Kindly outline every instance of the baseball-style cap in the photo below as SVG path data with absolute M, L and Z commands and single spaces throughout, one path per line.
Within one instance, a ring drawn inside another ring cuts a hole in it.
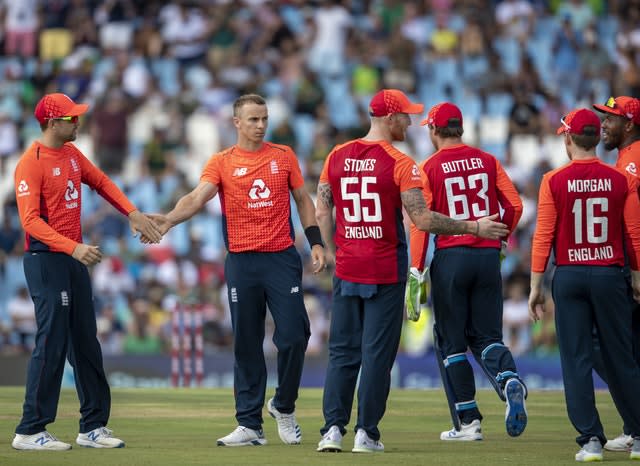
M 593 111 L 584 108 L 582 109 L 577 109 L 572 111 L 560 119 L 562 125 L 557 130 L 557 134 L 568 133 L 576 135 L 581 135 L 588 134 L 599 135 L 601 126 L 600 119 Z M 594 132 L 585 133 L 585 127 L 594 127 Z
M 88 110 L 89 104 L 76 104 L 71 98 L 64 94 L 60 93 L 53 93 L 44 95 L 37 104 L 34 111 L 35 118 L 42 124 L 51 119 L 70 116 L 78 116 L 83 114 Z
M 395 89 L 383 89 L 374 95 L 370 101 L 369 110 L 370 116 L 376 117 L 380 117 L 395 113 L 419 114 L 424 111 L 424 105 L 411 102 L 407 96 L 402 91 Z
M 593 104 L 593 108 L 600 112 L 612 114 L 625 117 L 634 122 L 634 124 L 640 125 L 640 99 L 626 96 L 620 96 L 616 98 L 610 97 L 604 105 Z
M 432 107 L 428 114 L 427 118 L 421 122 L 421 125 L 431 125 L 442 128 L 447 127 L 453 128 L 458 127 L 462 127 L 463 121 L 461 110 L 455 105 L 449 102 L 442 102 Z

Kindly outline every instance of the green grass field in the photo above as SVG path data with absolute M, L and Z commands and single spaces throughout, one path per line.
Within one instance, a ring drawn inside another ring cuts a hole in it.
M 52 465 L 129 466 L 258 464 L 263 465 L 349 465 L 353 464 L 420 465 L 545 465 L 576 464 L 572 457 L 577 450 L 574 430 L 567 419 L 562 392 L 531 392 L 528 402 L 529 423 L 524 435 L 514 439 L 507 436 L 504 429 L 504 406 L 492 391 L 479 391 L 477 399 L 485 418 L 483 422 L 484 442 L 448 443 L 439 440 L 439 432 L 449 428 L 450 422 L 443 393 L 439 391 L 392 390 L 385 416 L 380 427 L 386 452 L 375 455 L 358 455 L 350 453 L 354 435 L 350 432 L 344 440 L 345 453 L 315 453 L 321 424 L 321 389 L 302 389 L 297 409 L 297 418 L 303 430 L 303 444 L 298 446 L 285 446 L 278 438 L 275 422 L 265 410 L 265 434 L 270 444 L 262 447 L 227 448 L 215 446 L 215 440 L 231 431 L 235 426 L 232 391 L 227 389 L 113 389 L 113 406 L 110 426 L 127 444 L 126 448 L 114 450 L 85 449 L 74 444 L 78 425 L 78 401 L 74 390 L 63 390 L 57 421 L 48 429 L 62 440 L 73 443 L 73 450 L 64 452 L 18 452 L 10 446 L 15 426 L 21 414 L 23 388 L 4 388 L 0 390 L 0 465 Z M 598 393 L 598 402 L 600 413 L 608 435 L 613 437 L 620 432 L 621 424 L 608 393 Z M 627 453 L 605 453 L 605 461 L 628 461 Z

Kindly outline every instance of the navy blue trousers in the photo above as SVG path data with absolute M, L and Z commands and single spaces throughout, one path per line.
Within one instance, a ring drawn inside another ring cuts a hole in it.
M 632 343 L 634 359 L 640 368 L 640 304 L 634 301 L 632 295 L 631 288 L 629 285 L 629 305 L 632 309 L 631 316 Z M 599 340 L 597 332 L 594 327 L 593 335 L 594 345 L 594 368 L 600 377 L 608 384 L 607 376 L 602 357 Z M 630 435 L 630 429 L 625 425 L 623 425 L 623 431 L 626 435 Z M 628 283 L 630 283 L 630 274 L 625 274 Z
M 285 414 L 294 412 L 304 363 L 304 357 L 310 334 L 310 326 L 303 299 L 301 258 L 294 247 L 278 252 L 256 252 L 228 253 L 225 263 L 225 273 L 234 334 L 234 385 L 236 409 L 236 417 L 238 424 L 255 430 L 260 429 L 263 423 L 262 410 L 264 404 L 267 379 L 267 372 L 263 348 L 265 333 L 265 321 L 267 305 L 275 325 L 273 341 L 277 349 L 278 381 L 274 399 L 274 407 Z
M 560 353 L 567 409 L 570 421 L 579 434 L 576 440 L 579 445 L 584 445 L 594 435 L 604 444 L 606 439 L 595 403 L 592 373 L 594 367 L 593 328 L 597 333 L 604 371 L 614 403 L 631 435 L 640 435 L 640 404 L 636 396 L 640 391 L 640 369 L 633 357 L 631 321 L 632 308 L 629 302 L 629 291 L 622 267 L 561 266 L 557 268 L 553 277 L 552 290 L 556 309 L 555 314 L 556 330 Z
M 467 423 L 482 418 L 475 402 L 476 389 L 472 366 L 464 355 L 469 348 L 499 391 L 509 377 L 517 376 L 516 366 L 510 351 L 502 342 L 502 320 L 503 310 L 502 281 L 500 270 L 499 250 L 492 248 L 455 247 L 436 250 L 430 268 L 431 286 L 435 320 L 440 337 L 442 354 L 454 361 L 446 367 L 457 403 L 464 403 L 465 408 L 459 412 L 462 422 Z
M 322 435 L 332 426 L 336 424 L 344 435 L 346 431 L 345 426 L 349 424 L 355 391 L 359 373 L 357 422 L 354 431 L 363 428 L 371 439 L 378 440 L 380 436 L 378 425 L 384 414 L 390 389 L 391 373 L 399 345 L 403 318 L 405 282 L 377 286 L 377 293 L 368 299 L 358 296 L 343 296 L 342 291 L 343 281 L 334 277 L 333 286 L 333 307 L 331 317 L 329 344 L 329 358 L 323 393 L 323 411 L 325 423 L 321 430 Z
M 23 265 L 27 284 L 35 306 L 37 329 L 35 345 L 28 367 L 25 398 L 22 419 L 16 429 L 17 434 L 30 435 L 43 431 L 56 417 L 64 366 L 67 356 L 74 369 L 75 383 L 80 403 L 81 416 L 79 430 L 82 434 L 107 424 L 110 413 L 111 400 L 110 391 L 103 367 L 102 352 L 97 338 L 96 319 L 93 304 L 91 280 L 86 266 L 65 253 L 29 252 L 24 255 Z

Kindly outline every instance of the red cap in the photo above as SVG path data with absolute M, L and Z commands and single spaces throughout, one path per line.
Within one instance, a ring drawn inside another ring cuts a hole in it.
M 406 95 L 402 91 L 394 89 L 383 89 L 374 95 L 370 102 L 369 109 L 370 116 L 376 117 L 380 117 L 395 113 L 419 114 L 424 111 L 424 104 L 412 103 Z
M 447 127 L 462 127 L 463 121 L 461 110 L 455 105 L 449 102 L 444 102 L 436 105 L 431 108 L 426 119 L 421 122 L 421 125 L 431 125 L 442 128 Z M 451 122 L 450 119 L 456 119 L 460 122 Z
M 604 105 L 598 105 L 594 104 L 593 108 L 601 112 L 622 116 L 633 121 L 635 125 L 640 125 L 640 99 L 626 96 L 621 96 L 616 98 L 610 97 Z
M 35 108 L 34 113 L 35 118 L 42 124 L 51 119 L 69 116 L 78 116 L 84 114 L 88 109 L 88 104 L 76 104 L 71 98 L 64 94 L 60 93 L 46 94 L 38 103 Z
M 562 124 L 557 130 L 557 134 L 568 133 L 578 135 L 583 135 L 584 134 L 585 127 L 594 127 L 594 135 L 599 135 L 601 126 L 600 119 L 593 111 L 584 108 L 572 111 L 561 119 Z

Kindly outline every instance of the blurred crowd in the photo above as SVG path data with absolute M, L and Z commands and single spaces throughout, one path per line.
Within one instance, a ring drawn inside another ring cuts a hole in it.
M 447 99 L 462 107 L 466 142 L 496 155 L 518 187 L 525 205 L 522 220 L 509 242 L 507 257 L 503 264 L 505 341 L 516 354 L 548 354 L 556 352 L 552 313 L 534 326 L 527 316 L 530 244 L 536 217 L 537 188 L 543 173 L 566 160 L 561 141 L 554 134 L 560 118 L 573 107 L 605 102 L 610 95 L 640 96 L 640 0 L 173 0 L 0 0 L 0 354 L 30 351 L 35 329 L 33 309 L 22 271 L 23 239 L 13 193 L 13 169 L 18 156 L 41 132 L 31 112 L 43 93 L 62 92 L 91 106 L 76 142 L 82 151 L 117 182 L 142 212 L 165 212 L 196 184 L 207 157 L 236 141 L 230 106 L 239 95 L 253 91 L 267 97 L 270 125 L 267 140 L 294 146 L 312 194 L 325 156 L 335 144 L 366 134 L 370 96 L 383 87 L 399 88 L 428 107 Z M 92 269 L 100 340 L 105 354 L 156 354 L 170 351 L 172 312 L 194 308 L 203 310 L 205 353 L 229 349 L 231 333 L 223 270 L 224 249 L 218 198 L 201 214 L 171 230 L 160 245 L 147 247 L 131 236 L 126 219 L 87 188 L 82 202 L 85 242 L 100 245 L 107 258 Z M 330 311 L 330 276 L 305 274 L 305 295 L 312 328 L 309 354 L 324 352 Z M 419 322 L 406 324 L 401 350 L 418 356 L 430 348 L 428 307 Z M 417 118 L 399 148 L 420 161 L 434 151 Z M 297 247 L 309 258 L 304 233 L 298 230 Z M 615 161 L 615 153 L 600 153 L 607 162 Z M 275 351 L 267 335 L 265 351 Z

